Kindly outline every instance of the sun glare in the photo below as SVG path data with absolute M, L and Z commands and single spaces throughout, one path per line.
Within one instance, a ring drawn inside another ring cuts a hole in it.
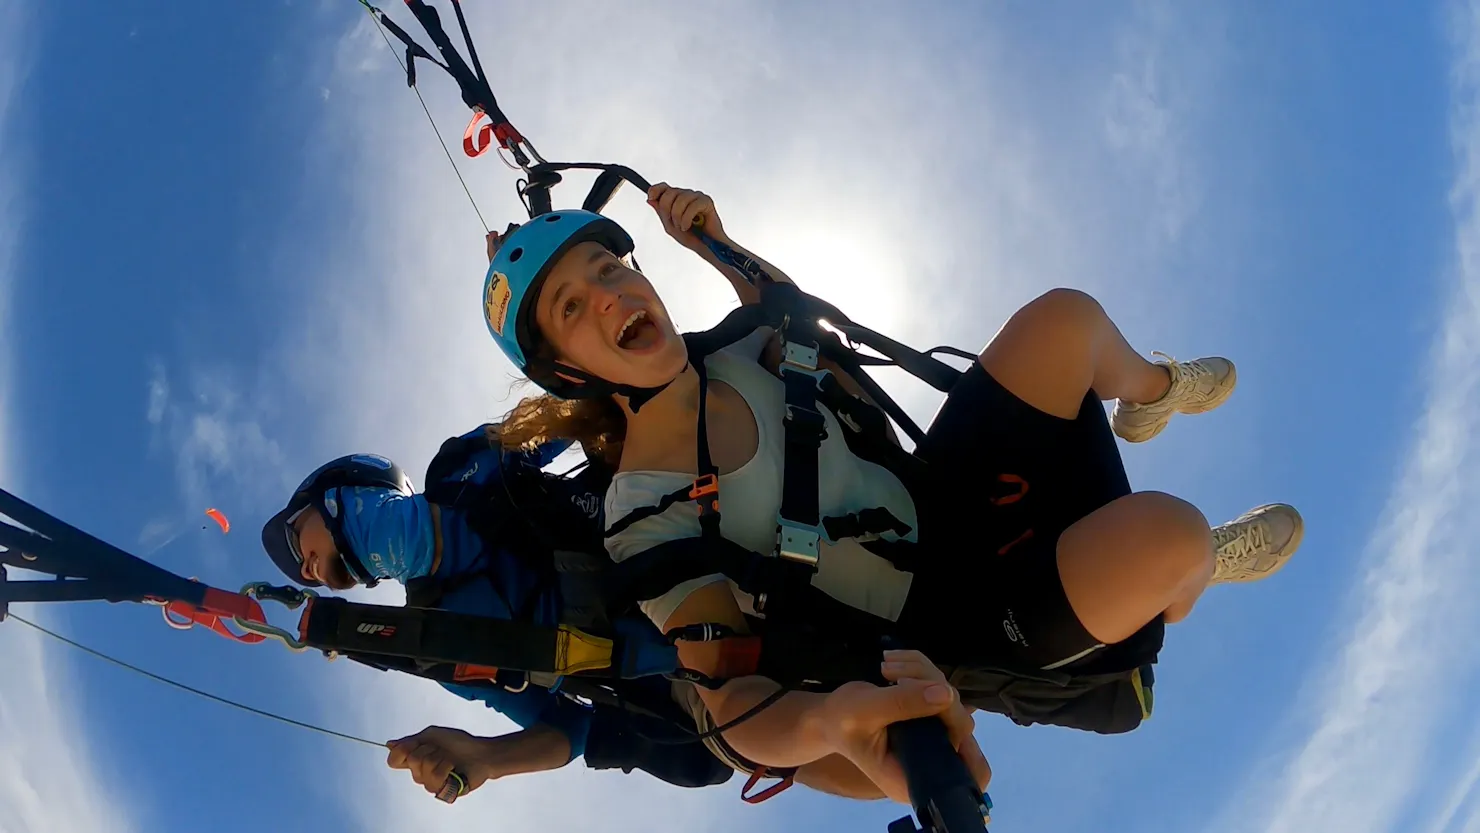
M 849 229 L 846 223 L 835 227 L 800 223 L 788 225 L 783 222 L 761 234 L 756 253 L 786 272 L 801 289 L 836 306 L 858 324 L 886 334 L 899 333 L 909 315 L 909 303 L 903 282 L 902 261 L 894 247 Z

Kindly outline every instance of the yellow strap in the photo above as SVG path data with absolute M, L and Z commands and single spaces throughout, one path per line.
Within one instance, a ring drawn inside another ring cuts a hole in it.
M 567 625 L 561 625 L 558 629 L 555 674 L 565 675 L 611 667 L 614 647 L 613 640 L 591 635 Z
M 1131 681 L 1141 709 L 1142 721 L 1148 720 L 1152 716 L 1154 704 L 1152 691 L 1144 686 L 1139 667 L 1132 672 Z

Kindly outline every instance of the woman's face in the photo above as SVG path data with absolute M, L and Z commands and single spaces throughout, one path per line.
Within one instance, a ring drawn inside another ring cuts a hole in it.
M 294 521 L 293 526 L 298 553 L 301 558 L 301 573 L 304 579 L 319 582 L 334 590 L 348 590 L 356 585 L 338 552 L 332 534 L 328 528 L 323 517 L 317 509 L 309 508 Z
M 568 250 L 551 270 L 543 284 L 535 307 L 535 324 L 553 347 L 559 360 L 592 375 L 614 383 L 644 388 L 665 385 L 681 373 L 687 364 L 686 347 L 650 283 L 642 274 L 629 268 L 602 245 L 588 240 Z

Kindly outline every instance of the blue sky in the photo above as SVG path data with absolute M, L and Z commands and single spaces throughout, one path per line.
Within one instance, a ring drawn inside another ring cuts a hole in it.
M 1309 522 L 1299 559 L 1268 584 L 1216 589 L 1167 637 L 1154 720 L 1130 736 L 1104 737 L 981 718 L 977 732 L 995 769 L 996 830 L 1480 832 L 1480 724 L 1476 724 L 1475 589 L 1469 514 L 1480 495 L 1480 75 L 1480 4 L 1296 4 L 1172 3 L 982 4 L 546 2 L 467 4 L 481 53 L 505 109 L 548 158 L 619 160 L 651 177 L 713 193 L 731 234 L 861 321 L 912 344 L 980 347 L 1017 305 L 1058 284 L 1094 292 L 1141 350 L 1234 358 L 1241 388 L 1227 406 L 1123 452 L 1136 487 L 1183 494 L 1220 522 L 1264 501 L 1293 501 Z M 389 454 L 418 474 L 441 440 L 504 412 L 519 391 L 478 317 L 483 231 L 379 35 L 353 0 L 244 4 L 115 2 L 70 15 L 59 5 L 0 0 L 0 483 L 110 541 L 150 555 L 166 567 L 229 588 L 272 576 L 255 531 L 307 469 L 353 449 Z M 448 808 L 429 798 L 371 748 L 265 721 L 130 675 L 6 622 L 0 631 L 0 831 L 503 830 L 600 824 L 624 830 L 880 829 L 904 809 L 791 792 L 757 808 L 738 803 L 735 785 L 699 792 L 577 767 L 493 784 Z M 259 707 L 379 741 L 443 723 L 494 734 L 509 724 L 424 682 L 165 627 L 152 607 L 94 604 L 15 610 L 114 655 Z M 716 322 L 734 301 L 726 286 L 663 233 L 630 192 L 612 210 L 638 237 L 641 261 L 686 327 Z M 489 223 L 522 217 L 507 168 L 456 156 Z M 449 80 L 423 66 L 420 83 L 444 136 L 455 141 L 467 117 Z M 884 380 L 922 420 L 940 397 L 889 374 Z M 213 504 L 235 520 L 230 536 L 197 530 L 196 515 Z M 362 594 L 398 604 L 398 589 Z

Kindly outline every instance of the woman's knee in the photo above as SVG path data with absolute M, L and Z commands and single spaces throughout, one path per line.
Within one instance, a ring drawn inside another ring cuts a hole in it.
M 1102 305 L 1091 295 L 1081 290 L 1065 287 L 1057 287 L 1042 294 L 1020 309 L 1013 317 L 1031 318 L 1037 325 L 1052 325 L 1074 328 L 1081 328 L 1100 322 L 1108 317 Z
M 1013 338 L 1038 338 L 1059 339 L 1076 332 L 1090 333 L 1095 331 L 1097 323 L 1107 318 L 1107 313 L 1095 298 L 1080 290 L 1062 287 L 1047 291 L 1017 310 L 1004 325 L 993 343 L 998 342 L 1001 336 L 1011 334 Z M 992 343 L 986 349 L 991 351 Z
M 1128 637 L 1152 618 L 1166 611 L 1193 588 L 1205 585 L 1213 568 L 1212 540 L 1203 514 L 1188 502 L 1161 492 L 1140 492 L 1120 498 L 1070 526 L 1059 538 L 1057 556 L 1060 580 L 1071 607 L 1086 630 L 1100 642 L 1113 643 Z
M 988 374 L 1015 396 L 1037 409 L 1064 419 L 1074 419 L 1093 380 L 1095 347 L 1103 329 L 1104 311 L 1094 298 L 1078 290 L 1059 288 L 1047 292 L 1017 311 L 1004 325 L 980 354 L 979 361 Z
M 1123 499 L 1136 517 L 1136 524 L 1147 529 L 1148 533 L 1145 537 L 1160 555 L 1159 559 L 1168 571 L 1182 577 L 1184 582 L 1191 583 L 1208 578 L 1213 568 L 1213 544 L 1206 516 L 1193 504 L 1179 497 L 1158 491 L 1146 491 L 1132 494 Z
M 1155 491 L 1143 491 L 1122 497 L 1071 526 L 1060 538 L 1061 561 L 1072 550 L 1079 560 L 1094 562 L 1098 568 L 1115 569 L 1112 564 L 1103 562 L 1101 554 L 1119 550 L 1117 561 L 1124 565 L 1134 564 L 1140 580 L 1168 591 L 1193 584 L 1210 576 L 1213 565 L 1213 545 L 1205 515 L 1193 504 L 1172 495 Z

